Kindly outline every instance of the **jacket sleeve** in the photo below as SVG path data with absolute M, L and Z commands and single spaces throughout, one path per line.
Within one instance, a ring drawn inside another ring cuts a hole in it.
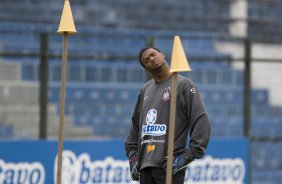
M 141 91 L 136 102 L 135 108 L 132 115 L 132 122 L 129 134 L 126 141 L 125 142 L 125 147 L 126 155 L 128 158 L 135 153 L 138 152 L 138 141 L 140 136 L 139 135 L 140 132 L 139 127 L 139 109 L 141 100 Z
M 211 129 L 211 126 L 206 108 L 202 99 L 196 86 L 192 84 L 193 85 L 190 85 L 186 91 L 186 95 L 188 102 L 188 114 L 190 122 L 189 124 L 190 132 L 190 138 L 189 147 L 186 151 L 187 155 L 193 160 L 195 158 L 201 158 L 204 154 L 209 142 Z

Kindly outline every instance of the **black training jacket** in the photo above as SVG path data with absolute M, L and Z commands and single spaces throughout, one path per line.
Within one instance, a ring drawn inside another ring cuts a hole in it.
M 166 163 L 168 131 L 170 109 L 171 85 L 172 75 L 170 78 L 164 81 L 157 83 L 152 79 L 146 83 L 140 92 L 138 98 L 132 117 L 132 122 L 129 134 L 125 143 L 126 156 L 128 157 L 137 152 L 139 156 L 139 170 L 148 167 L 164 167 Z M 174 143 L 174 157 L 186 151 L 190 158 L 198 158 L 202 157 L 209 142 L 211 128 L 210 123 L 206 109 L 198 90 L 191 80 L 179 75 L 177 77 L 177 93 L 176 114 L 176 118 Z M 188 131 L 190 138 L 189 145 L 187 145 Z

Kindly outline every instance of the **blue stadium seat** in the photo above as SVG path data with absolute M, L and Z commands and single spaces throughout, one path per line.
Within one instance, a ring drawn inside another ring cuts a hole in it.
M 281 170 L 264 170 L 260 171 L 254 170 L 252 174 L 252 183 L 259 184 L 280 184 L 282 179 L 282 177 Z
M 282 122 L 282 118 L 278 117 L 266 116 L 257 116 L 252 119 L 251 126 L 251 135 L 255 137 L 271 137 L 269 138 L 281 137 L 281 132 L 282 128 L 281 126 Z
M 13 126 L 8 124 L 4 124 L 3 122 L 0 122 L 0 138 L 3 139 L 8 139 L 13 138 L 14 130 L 13 131 Z
M 205 102 L 206 100 L 207 104 L 210 104 L 233 104 L 242 105 L 243 101 L 243 92 L 241 87 L 234 87 L 236 88 L 228 87 L 224 87 L 210 86 L 212 87 L 207 86 L 203 86 L 199 85 L 200 92 L 203 94 Z
M 252 92 L 252 103 L 255 105 L 261 106 L 265 106 L 268 105 L 268 90 L 266 89 L 253 89 Z
M 219 137 L 241 137 L 243 134 L 243 121 L 242 116 L 210 116 L 210 118 L 212 126 L 212 136 Z
M 252 156 L 251 159 L 251 163 L 254 169 L 257 170 L 282 170 L 282 159 L 281 161 L 282 153 L 282 143 L 268 142 L 254 142 L 252 143 L 251 144 L 251 149 L 250 151 Z

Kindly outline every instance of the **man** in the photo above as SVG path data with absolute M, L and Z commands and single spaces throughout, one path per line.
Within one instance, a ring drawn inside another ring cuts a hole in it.
M 165 59 L 165 55 L 156 48 L 148 47 L 140 50 L 139 57 L 140 64 L 149 72 L 152 74 L 152 79 L 146 83 L 140 92 L 138 98 L 132 117 L 132 123 L 129 135 L 125 143 L 126 154 L 129 158 L 130 167 L 132 180 L 136 181 L 140 180 L 140 184 L 164 184 L 166 177 L 166 167 L 168 140 L 168 128 L 170 109 L 171 87 L 172 74 L 169 71 L 169 67 Z M 204 154 L 209 141 L 211 127 L 206 109 L 199 93 L 196 87 L 190 79 L 177 75 L 177 93 L 176 116 L 175 128 L 173 173 L 172 184 L 184 184 L 185 168 L 196 158 L 201 158 Z M 189 130 L 190 140 L 189 145 L 186 149 L 187 138 Z

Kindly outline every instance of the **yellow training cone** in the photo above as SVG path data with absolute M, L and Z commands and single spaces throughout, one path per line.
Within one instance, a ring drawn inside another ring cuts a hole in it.
M 61 33 L 62 33 L 66 32 L 70 34 L 73 34 L 77 32 L 75 27 L 73 18 L 71 9 L 70 5 L 69 0 L 65 0 L 64 6 L 59 27 L 58 31 L 56 32 Z
M 170 71 L 171 73 L 178 72 L 191 71 L 191 69 L 188 63 L 188 61 L 185 54 L 183 47 L 181 43 L 180 38 L 179 36 L 175 36 L 174 39 L 173 49 L 172 51 L 171 64 Z

